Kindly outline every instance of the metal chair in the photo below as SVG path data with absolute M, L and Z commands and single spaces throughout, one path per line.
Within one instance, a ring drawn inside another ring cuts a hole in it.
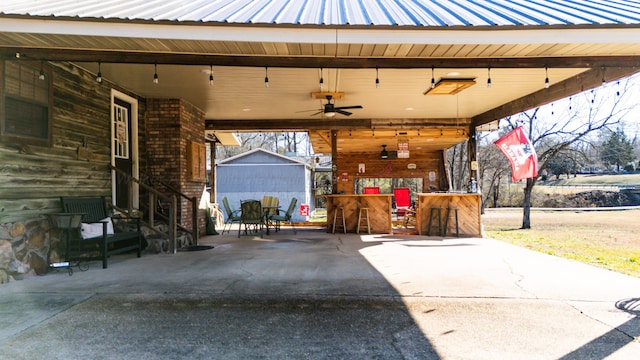
M 222 201 L 224 207 L 227 214 L 227 218 L 225 222 L 223 227 L 222 234 L 223 235 L 226 228 L 228 234 L 230 232 L 231 224 L 236 223 L 240 224 L 240 211 L 235 209 L 230 206 L 227 197 L 223 197 Z M 228 224 L 228 229 L 227 227 Z
M 280 231 L 280 222 L 289 222 L 293 229 L 294 234 L 296 234 L 295 226 L 291 219 L 292 219 L 292 215 L 294 211 L 297 204 L 297 198 L 292 198 L 292 199 L 286 212 L 282 215 L 280 215 L 281 211 L 282 210 L 278 210 L 278 212 L 269 216 L 269 220 L 275 223 L 275 227 L 276 231 Z
M 262 231 L 265 219 L 261 202 L 257 200 L 249 200 L 241 202 L 241 206 L 240 223 L 238 231 L 238 237 L 240 237 L 242 229 L 242 225 L 244 224 L 244 232 L 247 236 L 252 227 L 255 232 L 260 231 L 260 237 L 263 237 Z

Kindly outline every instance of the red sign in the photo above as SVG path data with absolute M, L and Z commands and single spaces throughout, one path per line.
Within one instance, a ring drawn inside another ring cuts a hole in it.
M 309 216 L 310 209 L 308 204 L 301 204 L 300 207 L 300 216 Z

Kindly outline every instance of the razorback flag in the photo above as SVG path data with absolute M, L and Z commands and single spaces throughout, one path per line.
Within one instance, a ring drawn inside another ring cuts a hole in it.
M 519 126 L 493 143 L 506 155 L 510 162 L 512 167 L 512 178 L 514 182 L 523 179 L 538 177 L 538 160 L 537 155 L 533 146 L 524 132 L 521 126 Z

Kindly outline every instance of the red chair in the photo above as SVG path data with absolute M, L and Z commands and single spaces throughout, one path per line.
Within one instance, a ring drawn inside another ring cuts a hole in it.
M 380 194 L 380 188 L 378 187 L 364 187 L 364 194 Z
M 410 188 L 394 188 L 394 195 L 395 201 L 396 213 L 398 217 L 403 217 L 411 207 L 411 203 Z

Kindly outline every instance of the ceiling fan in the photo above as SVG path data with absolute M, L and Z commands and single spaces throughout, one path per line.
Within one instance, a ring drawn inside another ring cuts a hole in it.
M 322 114 L 327 117 L 334 117 L 337 113 L 347 116 L 352 115 L 352 112 L 346 111 L 344 109 L 360 109 L 364 107 L 360 105 L 346 106 L 342 106 L 336 107 L 332 102 L 332 95 L 326 95 L 327 103 L 328 104 L 324 104 L 324 109 L 319 109 L 314 113 L 310 116 L 312 116 L 323 113 Z M 310 111 L 316 111 L 314 110 L 307 110 Z

